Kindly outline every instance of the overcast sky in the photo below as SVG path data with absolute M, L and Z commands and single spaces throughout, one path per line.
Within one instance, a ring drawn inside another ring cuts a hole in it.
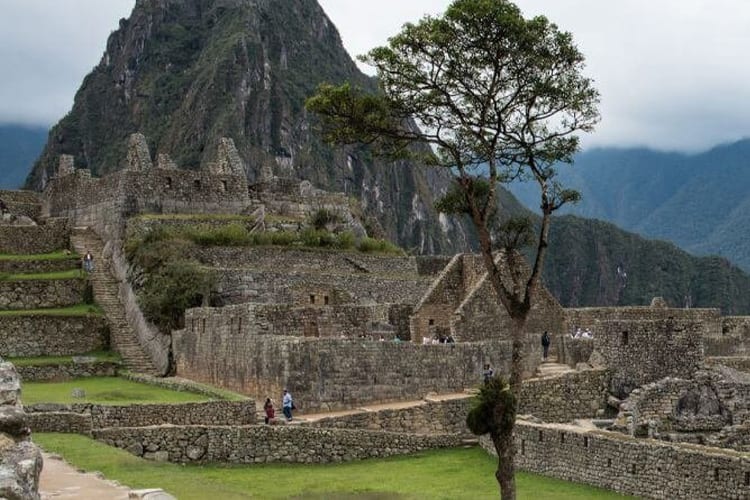
M 737 0 L 520 0 L 516 2 L 527 16 L 543 14 L 572 34 L 589 62 L 587 71 L 602 92 L 602 121 L 595 133 L 584 141 L 587 146 L 648 146 L 659 149 L 693 151 L 750 136 L 750 66 L 746 61 L 746 52 L 750 46 L 750 1 Z M 71 108 L 73 96 L 85 75 L 97 64 L 105 48 L 107 36 L 131 10 L 135 0 L 2 0 L 0 23 L 0 63 L 3 69 L 0 81 L 0 123 L 14 123 L 52 125 Z M 416 20 L 425 13 L 440 13 L 449 2 L 445 0 L 380 0 L 374 3 L 355 0 L 319 0 L 338 29 L 349 52 L 355 56 L 385 42 L 405 21 Z

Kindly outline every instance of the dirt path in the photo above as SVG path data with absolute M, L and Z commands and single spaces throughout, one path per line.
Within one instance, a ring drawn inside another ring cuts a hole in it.
M 62 460 L 59 456 L 43 453 L 44 465 L 40 480 L 40 493 L 43 500 L 73 499 L 82 500 L 127 500 L 130 489 L 101 478 L 94 474 L 80 472 L 75 468 Z

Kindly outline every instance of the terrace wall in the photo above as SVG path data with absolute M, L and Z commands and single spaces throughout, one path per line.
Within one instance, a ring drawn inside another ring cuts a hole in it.
M 29 315 L 25 316 L 0 316 L 0 356 L 8 357 L 65 356 L 107 349 L 109 345 L 109 330 L 105 318 L 98 316 L 87 316 L 73 317 Z
M 71 230 L 71 226 L 68 220 L 63 218 L 47 219 L 44 223 L 33 226 L 0 225 L 0 253 L 21 255 L 47 253 L 69 248 L 69 241 Z
M 86 284 L 83 279 L 74 278 L 72 279 L 26 280 L 10 281 L 0 281 L 0 310 L 25 310 L 51 308 L 63 308 L 81 303 Z

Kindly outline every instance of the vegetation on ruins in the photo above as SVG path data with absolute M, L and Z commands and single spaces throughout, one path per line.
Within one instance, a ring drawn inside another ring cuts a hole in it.
M 81 304 L 63 308 L 34 309 L 12 310 L 0 310 L 0 317 L 7 316 L 56 316 L 67 317 L 92 316 L 100 316 L 104 313 L 97 305 L 91 304 Z
M 329 465 L 288 465 L 284 464 L 239 466 L 230 467 L 219 465 L 189 466 L 148 461 L 80 435 L 35 433 L 34 438 L 46 451 L 62 455 L 67 461 L 84 470 L 102 472 L 108 479 L 115 480 L 132 488 L 145 488 L 157 485 L 182 500 L 203 500 L 207 498 L 219 498 L 223 500 L 293 498 L 380 498 L 473 500 L 493 495 L 493 485 L 485 479 L 493 467 L 493 460 L 480 447 L 425 452 L 416 455 Z M 626 498 L 613 492 L 536 475 L 521 473 L 517 476 L 520 497 L 538 500 L 595 500 Z
M 515 5 L 505 0 L 454 0 L 442 17 L 426 17 L 415 24 L 408 24 L 383 47 L 375 48 L 361 59 L 376 69 L 382 93 L 373 95 L 349 84 L 338 86 L 323 84 L 306 105 L 321 117 L 324 136 L 333 143 L 371 143 L 382 153 L 396 158 L 417 157 L 429 164 L 448 169 L 456 179 L 439 208 L 447 212 L 468 216 L 477 232 L 480 247 L 493 290 L 512 319 L 512 366 L 508 386 L 511 393 L 518 395 L 522 378 L 526 321 L 538 289 L 544 263 L 552 214 L 566 203 L 578 201 L 578 193 L 563 188 L 555 179 L 555 163 L 571 161 L 580 144 L 576 133 L 590 131 L 598 120 L 598 94 L 591 80 L 583 76 L 584 58 L 575 46 L 571 33 L 563 32 L 542 16 L 526 20 Z M 498 210 L 498 184 L 515 180 L 535 181 L 540 190 L 541 221 L 538 233 L 532 238 L 533 226 L 530 220 L 510 217 Z M 503 499 L 515 499 L 513 423 L 507 432 L 491 433 L 499 456 L 497 477 Z M 528 274 L 518 250 L 534 238 L 537 248 Z M 514 416 L 518 400 L 499 397 L 494 404 Z

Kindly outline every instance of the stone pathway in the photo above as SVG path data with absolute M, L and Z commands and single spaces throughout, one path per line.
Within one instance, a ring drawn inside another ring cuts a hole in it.
M 43 453 L 44 465 L 40 480 L 40 492 L 42 500 L 74 499 L 81 500 L 128 500 L 130 489 L 108 480 L 100 478 L 97 474 L 80 472 L 57 456 Z

